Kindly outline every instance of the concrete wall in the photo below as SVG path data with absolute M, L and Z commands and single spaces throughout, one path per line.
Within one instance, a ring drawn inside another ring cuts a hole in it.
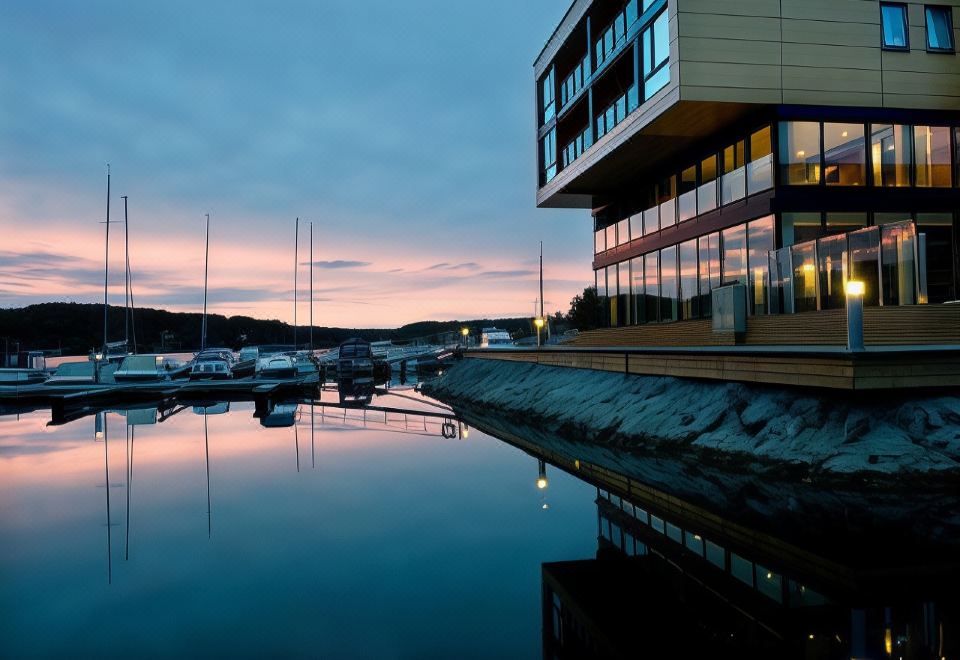
M 680 100 L 865 106 L 870 107 L 960 109 L 960 54 L 927 53 L 923 2 L 908 2 L 911 52 L 882 51 L 879 0 L 671 0 L 671 11 L 677 11 Z M 952 5 L 955 43 L 960 41 L 960 0 L 938 0 L 938 4 Z

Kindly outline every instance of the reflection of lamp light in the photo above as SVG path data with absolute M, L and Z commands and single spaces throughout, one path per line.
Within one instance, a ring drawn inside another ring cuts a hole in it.
M 865 295 L 865 285 L 864 281 L 850 280 L 845 285 L 846 296 L 855 296 L 859 297 Z
M 100 361 L 103 359 L 103 355 L 102 353 L 98 353 L 94 355 L 96 361 Z
M 815 269 L 814 265 L 809 263 L 804 263 L 802 266 L 802 270 L 803 270 L 805 274 L 813 273 Z
M 545 463 L 542 459 L 538 461 L 538 478 L 536 482 L 537 487 L 539 490 L 543 490 L 547 488 L 549 483 L 546 474 L 546 468 Z
M 796 157 L 799 158 L 805 157 L 805 155 L 806 155 L 804 150 L 801 150 L 796 152 Z
M 845 137 L 844 138 L 848 137 L 848 131 L 844 131 L 841 133 L 841 137 Z

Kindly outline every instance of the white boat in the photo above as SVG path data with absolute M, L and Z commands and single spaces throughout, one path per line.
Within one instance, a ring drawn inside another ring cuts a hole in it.
M 493 327 L 482 329 L 480 348 L 499 348 L 512 347 L 514 343 L 508 331 Z
M 143 355 L 129 356 L 124 359 L 120 366 L 114 373 L 114 379 L 119 382 L 142 381 L 152 381 L 165 380 L 172 377 L 184 369 L 183 364 L 160 355 L 151 355 Z
M 203 379 L 216 380 L 228 379 L 232 378 L 231 364 L 226 360 L 221 358 L 208 357 L 201 360 L 195 360 L 192 364 L 189 378 L 192 380 L 199 380 Z
M 259 358 L 256 367 L 256 375 L 261 378 L 291 378 L 296 376 L 298 372 L 297 364 L 294 355 L 280 353 Z
M 52 376 L 47 380 L 47 384 L 83 384 L 96 382 L 96 365 L 90 361 L 82 362 L 69 362 L 58 365 Z

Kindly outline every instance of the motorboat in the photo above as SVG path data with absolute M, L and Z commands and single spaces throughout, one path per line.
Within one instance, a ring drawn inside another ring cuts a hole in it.
M 257 360 L 256 367 L 256 375 L 261 378 L 277 379 L 284 378 L 292 378 L 298 376 L 298 366 L 294 355 L 287 353 L 280 353 L 261 357 Z
M 340 401 L 344 403 L 349 401 L 368 402 L 372 396 L 375 388 L 374 373 L 374 363 L 372 349 L 370 342 L 357 338 L 351 338 L 340 344 L 337 365 L 337 383 Z
M 0 369 L 0 386 L 16 386 L 31 385 L 43 383 L 48 380 L 49 374 L 43 370 L 35 369 L 6 368 L 8 369 Z
M 232 378 L 231 364 L 225 359 L 213 356 L 206 356 L 201 359 L 199 355 L 192 363 L 190 373 L 189 380 L 223 380 Z
M 259 346 L 247 346 L 240 349 L 237 361 L 233 364 L 232 369 L 235 378 L 249 376 L 255 373 L 258 361 L 261 355 Z
M 48 385 L 61 384 L 91 384 L 96 382 L 96 363 L 89 361 L 81 362 L 68 362 L 59 364 L 53 373 L 46 382 Z
M 188 368 L 179 362 L 161 355 L 154 355 L 143 355 L 129 356 L 125 358 L 113 375 L 115 382 L 144 382 L 165 380 L 176 377 L 185 373 Z

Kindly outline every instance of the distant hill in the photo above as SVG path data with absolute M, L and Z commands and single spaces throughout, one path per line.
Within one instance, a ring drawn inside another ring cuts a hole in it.
M 63 354 L 82 354 L 103 343 L 103 305 L 54 302 L 0 310 L 0 351 L 4 350 L 3 342 L 9 340 L 11 352 L 16 342 L 22 350 L 62 349 Z M 314 345 L 319 348 L 335 346 L 349 337 L 359 337 L 369 340 L 404 340 L 455 332 L 466 325 L 476 337 L 483 327 L 497 326 L 523 337 L 533 332 L 531 318 L 509 318 L 462 321 L 421 321 L 393 329 L 358 329 L 313 327 Z M 202 313 L 176 313 L 156 309 L 144 308 L 133 310 L 137 342 L 139 351 L 178 350 L 192 350 L 200 346 Z M 293 343 L 293 326 L 278 320 L 264 320 L 243 316 L 226 317 L 222 315 L 208 314 L 207 345 L 238 347 L 242 345 L 289 344 Z M 124 307 L 108 306 L 108 334 L 111 341 L 122 340 L 124 336 Z M 297 328 L 298 343 L 305 344 L 310 330 L 306 325 Z

